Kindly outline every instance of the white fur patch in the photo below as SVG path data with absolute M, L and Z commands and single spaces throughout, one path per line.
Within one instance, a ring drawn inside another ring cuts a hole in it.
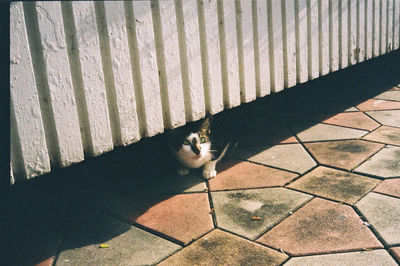
M 198 143 L 199 143 L 200 149 L 200 154 L 198 155 L 193 152 L 190 145 L 182 145 L 181 149 L 176 153 L 177 155 L 178 160 L 184 165 L 190 168 L 198 168 L 202 166 L 212 158 L 212 156 L 210 152 L 210 143 L 208 142 L 204 143 L 200 143 L 200 141 L 199 137 L 197 133 L 191 133 L 186 139 L 192 142 L 193 138 L 196 138 Z

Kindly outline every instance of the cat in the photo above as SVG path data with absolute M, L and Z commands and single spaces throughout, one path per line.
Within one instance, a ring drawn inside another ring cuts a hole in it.
M 172 151 L 180 164 L 178 171 L 179 175 L 188 175 L 191 169 L 202 168 L 202 174 L 203 178 L 208 179 L 214 178 L 217 174 L 216 165 L 224 156 L 230 145 L 229 143 L 226 145 L 220 155 L 215 160 L 213 153 L 215 150 L 211 150 L 211 123 L 213 119 L 212 115 L 207 115 L 204 119 L 200 121 L 200 125 L 196 126 L 188 127 L 186 132 L 182 132 L 180 135 L 176 136 L 173 142 Z

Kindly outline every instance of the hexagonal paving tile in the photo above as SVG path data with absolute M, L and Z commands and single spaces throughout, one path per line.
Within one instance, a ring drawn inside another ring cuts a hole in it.
M 361 197 L 367 193 L 380 183 L 380 181 L 372 178 L 368 178 L 363 176 L 342 171 L 325 167 L 318 167 L 288 186 L 288 187 L 307 192 L 342 202 L 352 204 L 358 201 Z
M 365 265 L 373 265 L 378 266 L 382 265 L 393 266 L 397 265 L 393 258 L 389 255 L 387 251 L 382 249 L 378 250 L 356 252 L 352 252 L 336 254 L 314 255 L 315 256 L 299 257 L 290 259 L 287 263 L 283 264 L 286 266 L 292 266 L 315 265 L 334 266 L 338 265 L 342 266 Z
M 216 190 L 238 189 L 264 187 L 282 186 L 299 175 L 288 172 L 248 162 L 231 159 L 228 159 L 217 166 L 217 176 L 209 181 L 209 186 L 211 191 Z
M 363 139 L 375 141 L 380 142 L 387 144 L 397 145 L 400 146 L 400 128 L 391 127 L 385 126 L 383 126 L 363 137 Z
M 213 204 L 218 227 L 228 230 L 251 239 L 255 239 L 259 235 L 267 229 L 286 217 L 289 213 L 303 204 L 312 198 L 311 196 L 301 193 L 282 188 L 268 188 L 264 189 L 258 189 L 220 192 L 211 192 Z
M 301 141 L 305 142 L 312 141 L 334 140 L 345 139 L 356 139 L 361 137 L 368 133 L 368 131 L 361 130 L 348 128 L 332 125 L 322 124 L 302 123 L 302 125 L 297 125 L 293 126 L 294 131 L 297 132 L 297 135 Z
M 371 131 L 372 130 L 380 126 L 378 123 L 373 120 L 363 113 L 361 112 L 349 112 L 345 113 L 340 113 L 328 118 L 324 119 L 318 119 L 318 121 L 328 124 L 343 126 L 354 128 Z
M 400 247 L 392 247 L 394 248 L 390 248 L 390 250 L 394 255 L 397 259 L 400 264 Z
M 374 189 L 375 192 L 377 192 L 394 196 L 399 197 L 400 197 L 400 178 L 395 178 L 397 179 L 388 179 L 384 180 L 381 184 Z
M 140 229 L 106 216 L 100 216 L 95 219 L 85 220 L 69 230 L 72 230 L 66 234 L 66 239 L 63 241 L 62 250 L 57 260 L 56 265 L 146 265 L 157 263 L 180 248 L 180 246 L 144 231 Z M 109 248 L 99 248 L 100 244 L 108 244 Z
M 388 244 L 400 244 L 400 199 L 392 197 L 371 192 L 356 204 L 357 207 L 365 217 L 369 221 Z
M 400 110 L 389 110 L 385 111 L 375 111 L 365 112 L 369 115 L 383 125 L 396 127 L 400 127 Z
M 283 251 L 294 255 L 300 255 L 354 250 L 366 248 L 374 248 L 383 247 L 382 245 L 374 235 L 358 216 L 351 207 L 326 200 L 315 198 L 275 227 L 258 239 L 257 241 L 278 249 L 282 248 Z
M 361 103 L 356 106 L 359 110 L 364 111 L 383 110 L 396 109 L 400 109 L 400 102 L 396 102 L 383 100 L 373 99 L 369 99 Z
M 191 193 L 189 194 L 181 194 L 173 196 L 167 196 L 146 194 L 124 200 L 110 207 L 107 211 L 108 212 L 128 221 L 137 223 L 178 240 L 186 244 L 214 228 L 211 216 L 208 197 L 206 193 Z
M 174 255 L 164 261 L 160 265 L 279 265 L 287 259 L 287 255 L 281 253 L 260 245 L 230 234 L 224 232 L 220 230 L 216 229 Z
M 303 173 L 315 166 L 316 164 L 310 156 L 304 149 L 300 144 L 281 144 L 281 145 L 258 147 L 256 148 L 245 148 L 239 149 L 234 152 L 233 156 L 240 159 L 248 160 L 254 162 L 277 167 L 299 173 Z
M 355 169 L 356 172 L 364 173 L 384 178 L 395 177 L 400 177 L 400 147 L 390 146 L 386 146 L 368 160 Z
M 345 169 L 350 170 L 354 168 L 369 157 L 380 149 L 385 146 L 382 144 L 372 143 L 367 141 L 357 140 L 346 140 L 342 141 L 332 141 L 328 142 L 308 143 L 304 144 L 308 150 L 312 153 L 319 163 Z
M 390 91 L 387 91 L 380 94 L 374 97 L 376 99 L 389 100 L 396 101 L 400 101 L 400 91 L 394 90 Z

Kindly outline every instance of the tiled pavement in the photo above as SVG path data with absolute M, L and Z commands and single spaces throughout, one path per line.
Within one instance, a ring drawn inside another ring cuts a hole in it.
M 400 92 L 399 79 L 383 80 L 373 85 L 366 79 L 363 84 L 354 72 L 337 76 L 337 80 L 321 81 L 290 92 L 283 96 L 261 101 L 225 115 L 215 116 L 215 123 L 231 121 L 221 126 L 238 145 L 218 167 L 219 174 L 213 179 L 204 182 L 196 170 L 184 178 L 173 174 L 172 165 L 147 150 L 158 148 L 157 138 L 136 146 L 134 151 L 121 150 L 67 169 L 62 169 L 29 184 L 17 184 L 11 202 L 10 222 L 2 226 L 8 230 L 4 250 L 9 250 L 1 265 L 145 265 L 153 264 L 170 265 L 395 265 L 400 263 Z M 349 75 L 366 87 L 361 91 L 353 86 L 355 81 L 348 81 Z M 322 85 L 330 87 L 320 92 L 315 90 Z

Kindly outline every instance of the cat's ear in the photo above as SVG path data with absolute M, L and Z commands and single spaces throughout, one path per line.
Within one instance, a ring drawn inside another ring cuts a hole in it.
M 207 115 L 203 120 L 201 123 L 200 128 L 200 130 L 206 132 L 206 133 L 210 133 L 211 132 L 210 127 L 211 129 L 211 123 L 213 119 L 212 115 L 208 114 Z

